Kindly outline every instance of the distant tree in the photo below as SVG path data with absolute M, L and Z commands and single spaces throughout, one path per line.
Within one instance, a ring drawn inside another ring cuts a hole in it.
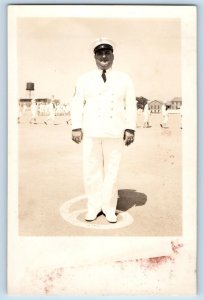
M 136 97 L 137 105 L 137 109 L 142 108 L 140 109 L 144 109 L 145 106 L 148 100 L 148 99 L 145 98 L 141 96 L 140 97 Z

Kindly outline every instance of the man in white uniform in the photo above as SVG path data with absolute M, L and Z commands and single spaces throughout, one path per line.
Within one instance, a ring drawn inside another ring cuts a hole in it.
M 49 103 L 47 105 L 48 116 L 44 122 L 47 126 L 49 121 L 50 122 L 51 119 L 52 124 L 53 122 L 55 126 L 56 124 L 54 123 L 55 119 L 55 106 L 53 100 L 49 100 Z
M 144 113 L 143 111 L 144 117 L 144 122 L 143 127 L 146 128 L 150 127 L 149 122 L 151 112 L 149 107 L 149 100 L 147 100 L 148 102 L 145 104 L 144 109 Z
M 37 124 L 36 121 L 38 107 L 35 99 L 32 99 L 31 102 L 31 115 L 30 124 L 35 123 L 33 124 Z
M 183 127 L 183 121 L 182 123 L 183 115 L 183 108 L 181 104 L 180 109 L 180 129 L 184 128 Z
M 167 102 L 163 102 L 161 109 L 162 117 L 162 123 L 159 125 L 163 128 L 167 128 L 168 118 L 168 107 L 166 103 Z
M 83 140 L 83 164 L 85 189 L 88 200 L 88 211 L 85 218 L 88 222 L 95 220 L 100 212 L 102 211 L 109 222 L 113 223 L 117 222 L 116 209 L 118 196 L 117 189 L 117 177 L 124 145 L 130 145 L 134 140 L 134 135 L 136 127 L 136 100 L 135 93 L 132 81 L 129 76 L 124 73 L 113 70 L 112 66 L 114 58 L 113 49 L 114 45 L 109 39 L 101 38 L 94 41 L 93 46 L 94 56 L 98 69 L 89 72 L 81 76 L 78 81 L 76 87 L 75 94 L 72 100 L 71 107 L 72 135 L 72 140 L 79 144 Z

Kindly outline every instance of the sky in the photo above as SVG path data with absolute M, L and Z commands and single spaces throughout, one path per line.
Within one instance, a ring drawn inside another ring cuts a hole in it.
M 34 18 L 17 18 L 17 53 L 18 97 L 23 98 L 28 96 L 26 89 L 26 82 L 34 82 L 35 86 L 35 90 L 33 96 L 36 98 L 52 98 L 59 99 L 63 102 L 69 102 L 73 94 L 77 80 L 82 74 L 96 68 L 93 52 L 91 47 L 93 40 L 101 36 L 111 38 L 116 46 L 114 53 L 115 57 L 113 65 L 113 68 L 127 73 L 132 77 L 135 87 L 136 97 L 142 96 L 151 100 L 156 100 L 167 101 L 177 97 L 181 97 L 181 27 L 180 20 L 176 18 L 150 18 L 78 18 L 62 17 L 50 18 L 52 17 Z

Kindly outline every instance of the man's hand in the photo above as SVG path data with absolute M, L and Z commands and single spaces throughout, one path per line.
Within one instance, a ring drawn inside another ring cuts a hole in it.
M 72 140 L 78 144 L 82 141 L 83 137 L 83 133 L 81 128 L 77 129 L 72 130 Z
M 134 130 L 131 130 L 127 129 L 126 131 L 125 129 L 124 135 L 125 145 L 127 146 L 134 142 Z

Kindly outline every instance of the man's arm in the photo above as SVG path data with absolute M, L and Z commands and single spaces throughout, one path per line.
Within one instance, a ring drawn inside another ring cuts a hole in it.
M 72 127 L 72 140 L 77 143 L 77 144 L 81 142 L 83 138 L 82 124 L 82 120 L 84 103 L 83 88 L 83 84 L 80 82 L 78 82 L 77 87 L 76 87 L 74 96 L 72 99 L 70 110 L 71 115 Z
M 125 145 L 127 146 L 133 143 L 135 134 L 136 126 L 137 111 L 136 104 L 136 99 L 134 87 L 132 80 L 128 77 L 127 81 L 126 98 L 126 130 L 124 131 L 124 135 Z

